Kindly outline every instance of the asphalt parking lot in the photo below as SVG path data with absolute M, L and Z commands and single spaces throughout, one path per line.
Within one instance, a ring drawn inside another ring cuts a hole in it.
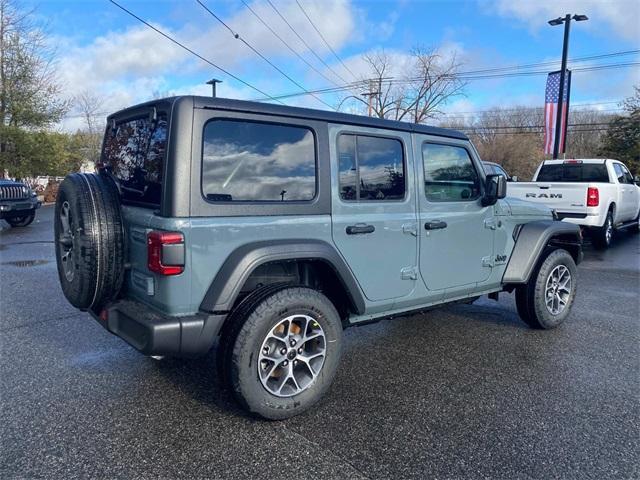
M 619 234 L 612 249 L 603 254 L 587 247 L 575 306 L 567 324 L 554 331 L 531 331 L 518 319 L 512 295 L 502 295 L 499 303 L 488 300 L 346 330 L 345 355 L 330 395 L 312 411 L 284 422 L 265 422 L 245 416 L 218 382 L 213 355 L 197 360 L 164 359 L 160 362 L 143 356 L 66 303 L 58 284 L 52 241 L 52 207 L 43 207 L 32 227 L 0 231 L 0 478 L 144 477 L 165 478 L 545 478 L 640 478 L 640 235 Z

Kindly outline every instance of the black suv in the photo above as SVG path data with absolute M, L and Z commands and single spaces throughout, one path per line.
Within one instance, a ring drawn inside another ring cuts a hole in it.
M 42 205 L 37 199 L 36 194 L 31 188 L 23 183 L 4 179 L 0 179 L 0 219 L 5 219 L 12 227 L 25 227 L 32 223 L 35 217 L 35 212 Z

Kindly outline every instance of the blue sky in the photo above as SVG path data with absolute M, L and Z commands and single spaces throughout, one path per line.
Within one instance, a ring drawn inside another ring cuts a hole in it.
M 570 56 L 574 58 L 623 51 L 640 49 L 640 1 L 561 0 L 398 1 L 298 0 L 341 59 L 359 79 L 368 75 L 361 58 L 363 54 L 383 48 L 397 60 L 399 76 L 408 51 L 417 44 L 438 49 L 445 59 L 455 53 L 464 71 L 557 60 L 561 51 L 562 27 L 548 27 L 546 20 L 567 13 L 586 13 L 590 21 L 572 24 Z M 213 76 L 225 80 L 219 88 L 220 96 L 252 99 L 261 96 L 185 52 L 105 0 L 85 1 L 23 0 L 23 4 L 36 6 L 38 15 L 47 22 L 60 58 L 59 64 L 66 94 L 72 96 L 86 91 L 103 98 L 105 111 L 109 111 L 147 99 L 159 92 L 208 94 L 210 88 L 202 83 Z M 291 93 L 300 90 L 237 40 L 194 0 L 168 1 L 117 0 L 124 6 L 216 63 L 269 94 Z M 328 81 L 309 68 L 280 43 L 239 0 L 202 0 L 206 5 L 232 28 L 307 90 L 331 86 Z M 310 24 L 294 0 L 271 0 L 274 4 L 314 50 L 332 69 L 327 69 L 294 35 L 265 0 L 246 0 L 253 9 L 301 55 L 338 84 L 355 79 L 332 54 Z M 480 110 L 495 106 L 510 107 L 517 105 L 540 106 L 544 100 L 545 75 L 469 82 L 464 97 L 457 97 L 444 109 L 451 113 Z M 633 84 L 640 84 L 640 67 L 575 73 L 572 91 L 572 103 L 613 102 L 630 95 Z M 588 62 L 581 65 L 639 62 L 639 54 Z M 309 95 L 286 100 L 290 104 L 326 108 Z M 331 105 L 340 99 L 333 94 L 321 97 Z M 75 120 L 70 116 L 66 125 L 71 129 Z M 604 104 L 596 108 L 616 108 L 614 104 Z

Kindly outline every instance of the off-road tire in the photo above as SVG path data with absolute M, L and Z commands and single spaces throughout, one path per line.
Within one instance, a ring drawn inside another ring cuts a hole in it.
M 219 353 L 222 357 L 220 363 L 226 371 L 224 376 L 234 396 L 242 407 L 254 414 L 270 420 L 280 420 L 300 414 L 318 402 L 330 387 L 340 360 L 342 339 L 342 324 L 337 310 L 328 298 L 319 291 L 305 287 L 276 285 L 263 288 L 244 300 L 232 314 L 227 325 L 222 332 Z M 258 358 L 262 344 L 268 333 L 283 319 L 294 314 L 308 315 L 321 325 L 326 338 L 324 363 L 318 375 L 308 387 L 296 395 L 285 397 L 276 396 L 267 390 L 258 376 Z
M 80 309 L 98 311 L 107 303 L 115 298 L 121 290 L 124 276 L 126 249 L 124 231 L 117 187 L 110 178 L 102 174 L 87 174 L 75 173 L 67 176 L 60 186 L 56 201 L 54 221 L 54 242 L 59 278 L 64 295 L 71 304 Z M 73 235 L 65 235 L 61 212 L 67 212 L 69 230 Z M 71 266 L 65 274 L 64 256 L 70 244 L 71 250 L 66 261 L 72 260 Z
M 577 283 L 577 269 L 573 258 L 566 250 L 560 249 L 546 251 L 546 257 L 541 261 L 532 274 L 527 284 L 516 287 L 516 300 L 517 310 L 520 318 L 532 328 L 537 329 L 550 329 L 555 328 L 562 324 L 571 312 L 571 308 L 575 298 Z M 545 291 L 549 277 L 556 267 L 564 265 L 569 271 L 571 278 L 571 292 L 564 308 L 558 315 L 553 315 L 546 306 Z
M 35 218 L 35 212 L 32 212 L 27 215 L 18 217 L 9 218 L 5 220 L 13 227 L 25 227 L 31 224 Z
M 608 248 L 611 244 L 614 232 L 613 217 L 612 213 L 613 212 L 609 211 L 602 227 L 592 230 L 592 240 L 594 245 L 597 249 L 604 250 Z M 610 234 L 607 234 L 608 230 L 610 230 Z

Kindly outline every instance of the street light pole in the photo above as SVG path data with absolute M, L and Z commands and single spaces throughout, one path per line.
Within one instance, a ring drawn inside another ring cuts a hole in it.
M 210 80 L 205 83 L 212 86 L 212 97 L 215 98 L 216 98 L 216 84 L 218 83 L 222 83 L 222 80 L 221 80 L 214 78 Z
M 576 15 L 566 14 L 564 18 L 559 17 L 548 22 L 550 25 L 555 26 L 564 23 L 564 33 L 562 57 L 560 76 L 559 94 L 555 129 L 554 146 L 553 159 L 557 159 L 559 154 L 560 139 L 561 133 L 561 126 L 564 119 L 563 110 L 563 102 L 567 62 L 569 42 L 570 26 L 571 20 L 582 21 L 588 20 L 587 15 Z M 570 101 L 568 97 L 566 101 Z

